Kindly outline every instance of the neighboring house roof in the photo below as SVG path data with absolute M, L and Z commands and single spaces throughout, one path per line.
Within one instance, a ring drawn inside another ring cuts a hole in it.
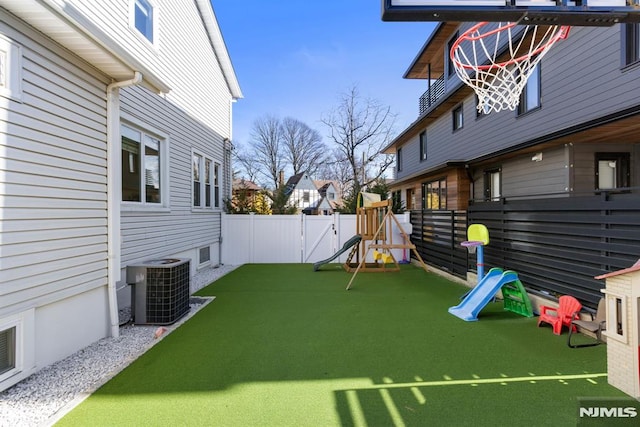
M 284 192 L 286 196 L 290 195 L 305 174 L 305 172 L 301 172 L 299 173 L 294 175 L 290 177 L 287 181 L 285 185 L 285 190 Z
M 242 189 L 257 191 L 261 190 L 261 187 L 252 181 L 243 179 L 234 179 L 233 184 L 233 190 L 237 190 Z

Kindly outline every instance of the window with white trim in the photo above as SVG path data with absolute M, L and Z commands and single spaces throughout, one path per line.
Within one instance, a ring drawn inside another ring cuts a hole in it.
M 138 203 L 151 206 L 163 206 L 163 176 L 166 172 L 163 167 L 164 158 L 164 141 L 137 127 L 121 124 L 122 154 L 121 158 L 122 164 L 122 201 Z
M 204 264 L 209 264 L 211 260 L 211 250 L 210 246 L 204 246 L 206 247 L 201 247 L 198 251 L 198 265 L 201 266 L 206 265 Z
M 213 177 L 214 181 L 214 207 L 216 208 L 220 208 L 220 165 L 216 163 L 214 163 L 214 173 Z
M 192 171 L 193 181 L 192 186 L 193 190 L 192 205 L 195 208 L 211 209 L 220 207 L 219 194 L 219 165 L 212 160 L 199 153 L 194 152 L 192 156 Z
M 17 101 L 22 101 L 22 50 L 21 46 L 8 39 L 0 36 L 0 96 L 4 96 Z
M 147 0 L 132 0 L 132 26 L 151 43 L 154 44 L 155 24 L 155 11 L 153 5 Z
M 34 328 L 34 309 L 25 311 L 2 319 L 0 319 L 0 387 L 4 387 L 8 384 L 15 380 L 17 374 L 34 365 L 34 350 L 33 346 Z
M 627 343 L 628 338 L 628 329 L 630 325 L 627 324 L 629 318 L 627 314 L 627 297 L 623 295 L 617 295 L 608 291 L 607 290 L 606 297 L 607 308 L 606 313 L 607 317 L 606 322 L 607 327 L 606 334 L 607 338 L 613 338 L 623 343 Z

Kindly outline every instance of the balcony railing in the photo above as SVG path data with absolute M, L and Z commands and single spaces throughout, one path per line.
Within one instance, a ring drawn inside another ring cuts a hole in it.
M 444 74 L 437 79 L 433 81 L 427 90 L 419 99 L 419 117 L 423 114 L 443 96 L 445 92 L 445 85 Z

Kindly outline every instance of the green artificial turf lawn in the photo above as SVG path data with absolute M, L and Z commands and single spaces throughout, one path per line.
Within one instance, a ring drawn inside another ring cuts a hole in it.
M 359 273 L 349 291 L 344 289 L 352 276 L 333 264 L 315 273 L 311 265 L 244 265 L 197 293 L 217 298 L 63 418 L 59 426 L 182 426 L 331 426 L 448 425 L 575 426 L 577 419 L 577 397 L 626 396 L 606 383 L 606 346 L 572 349 L 566 345 L 566 332 L 560 337 L 553 335 L 550 327 L 536 328 L 536 318 L 525 318 L 503 310 L 501 303 L 490 303 L 481 313 L 478 322 L 465 322 L 447 312 L 448 307 L 457 305 L 466 288 L 410 265 L 395 273 Z

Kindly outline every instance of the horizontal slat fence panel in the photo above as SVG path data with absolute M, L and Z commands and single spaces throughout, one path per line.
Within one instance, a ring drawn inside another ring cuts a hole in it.
M 465 277 L 468 269 L 467 250 L 460 245 L 466 238 L 467 216 L 465 211 L 431 210 L 415 210 L 410 213 L 412 228 L 411 240 L 422 258 L 428 264 L 460 277 Z
M 488 268 L 499 267 L 516 271 L 527 288 L 554 295 L 569 294 L 594 307 L 602 296 L 601 290 L 604 286 L 603 281 L 594 279 L 597 275 L 630 267 L 640 258 L 640 198 L 635 194 L 602 194 L 594 196 L 528 200 L 503 200 L 499 202 L 479 202 L 470 204 L 468 212 L 469 223 L 482 223 L 488 227 L 491 242 L 485 249 L 485 262 Z

